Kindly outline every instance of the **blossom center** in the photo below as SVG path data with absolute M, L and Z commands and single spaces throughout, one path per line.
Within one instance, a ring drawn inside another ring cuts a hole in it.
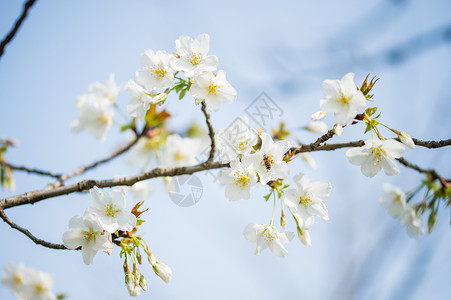
M 91 241 L 95 241 L 96 237 L 95 238 L 96 233 L 92 231 L 82 231 L 83 237 L 83 239 L 88 245 Z
M 248 144 L 248 141 L 240 140 L 237 146 L 241 151 L 242 149 L 242 151 L 246 149 Z
M 151 73 L 154 77 L 155 78 L 163 78 L 167 74 L 167 70 L 165 70 L 162 66 L 158 65 L 155 65 L 155 66 L 151 68 Z
M 244 187 L 248 185 L 250 180 L 248 175 L 240 171 L 236 171 L 235 173 L 234 171 L 234 180 L 235 184 L 241 187 Z
M 300 204 L 304 205 L 305 208 L 309 207 L 313 204 L 312 195 L 309 193 L 307 193 L 300 197 L 299 205 Z
M 191 64 L 196 65 L 197 65 L 201 62 L 202 58 L 202 57 L 200 53 L 192 53 L 188 56 L 188 60 Z
M 374 160 L 378 163 L 380 163 L 385 155 L 386 155 L 385 151 L 382 148 L 382 146 L 377 146 L 379 147 L 374 147 L 371 149 L 371 153 L 373 157 Z
M 217 95 L 219 91 L 219 86 L 214 84 L 212 81 L 208 87 L 208 94 L 211 95 Z
M 102 114 L 102 115 L 97 118 L 99 119 L 97 119 L 99 123 L 103 124 L 107 124 L 109 120 L 108 116 L 107 116 L 104 114 Z
M 106 215 L 111 217 L 115 217 L 120 210 L 116 209 L 116 205 L 112 204 L 106 204 L 104 207 L 104 211 Z
M 184 157 L 184 155 L 180 152 L 176 152 L 174 155 L 174 159 L 177 161 L 181 161 Z
M 37 295 L 42 294 L 44 293 L 46 289 L 44 285 L 42 283 L 38 283 L 34 285 L 34 288 L 36 292 Z
M 15 274 L 13 277 L 14 281 L 19 284 L 23 282 L 23 280 L 22 278 L 19 274 Z
M 271 242 L 273 241 L 275 237 L 271 232 L 269 229 L 267 229 L 263 231 L 263 237 L 266 242 Z
M 340 103 L 340 104 L 344 105 L 348 105 L 351 99 L 351 97 L 349 96 L 344 95 L 344 94 L 341 90 L 339 96 L 338 100 Z

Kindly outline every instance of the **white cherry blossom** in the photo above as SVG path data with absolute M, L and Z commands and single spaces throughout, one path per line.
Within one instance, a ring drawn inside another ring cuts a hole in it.
M 320 134 L 324 133 L 328 131 L 328 127 L 326 123 L 321 121 L 310 121 L 305 128 L 307 130 L 311 132 Z
M 199 103 L 205 100 L 208 108 L 212 111 L 218 111 L 222 103 L 230 104 L 230 103 L 234 102 L 237 96 L 237 92 L 229 83 L 226 79 L 226 74 L 223 70 L 219 70 L 217 74 L 210 72 L 205 72 L 193 78 L 194 81 L 192 85 L 189 90 L 192 96 L 196 99 L 196 103 Z
M 394 217 L 398 217 L 403 214 L 407 207 L 406 198 L 406 194 L 398 187 L 388 183 L 386 183 L 382 185 L 386 193 L 379 199 L 379 203 L 383 206 L 387 208 L 390 215 Z
M 325 198 L 329 197 L 332 187 L 329 182 L 311 182 L 307 175 L 301 173 L 294 176 L 293 179 L 296 185 L 296 189 L 287 189 L 282 197 L 283 203 L 294 209 L 294 213 L 302 228 L 306 228 L 308 224 L 314 225 L 311 223 L 314 216 L 317 216 L 324 220 L 329 220 L 328 211 L 323 201 Z
M 324 98 L 320 100 L 320 105 L 321 111 L 328 113 L 333 111 L 337 123 L 343 126 L 350 124 L 359 111 L 367 106 L 365 97 L 361 91 L 359 90 L 354 82 L 354 73 L 348 73 L 340 80 L 327 80 L 323 81 L 322 88 L 324 94 Z
M 135 81 L 129 80 L 127 87 L 129 92 L 132 97 L 129 102 L 127 106 L 127 110 L 132 117 L 135 117 L 143 121 L 144 121 L 145 116 L 150 107 L 150 104 L 153 103 L 153 99 L 146 90 L 134 82 Z
M 221 170 L 218 178 L 221 184 L 225 185 L 225 194 L 226 198 L 230 201 L 235 201 L 241 199 L 250 199 L 250 188 L 257 183 L 257 177 L 254 170 L 252 166 L 252 160 L 247 157 L 243 157 L 241 162 L 237 159 L 230 162 L 230 168 L 225 170 Z
M 412 207 L 408 206 L 406 210 L 403 213 L 400 218 L 400 223 L 403 225 L 407 226 L 407 232 L 410 237 L 417 239 L 419 235 L 421 235 L 425 233 L 425 228 L 423 227 L 423 223 L 421 219 Z
M 176 48 L 179 58 L 172 61 L 171 65 L 174 70 L 183 71 L 186 77 L 191 77 L 196 76 L 203 72 L 216 71 L 219 61 L 217 57 L 213 55 L 208 55 L 210 38 L 208 34 L 200 34 L 194 41 L 192 38 L 184 35 L 179 37 L 179 39 L 175 41 Z
M 110 251 L 112 247 L 112 243 L 110 242 L 108 237 L 109 235 L 102 226 L 97 215 L 93 214 L 89 214 L 82 217 L 77 215 L 71 218 L 69 222 L 69 227 L 71 230 L 64 233 L 62 238 L 65 246 L 70 249 L 76 249 L 80 246 L 84 262 L 87 266 L 92 263 L 97 251 Z
M 93 200 L 93 204 L 86 211 L 86 213 L 93 213 L 97 215 L 100 223 L 105 230 L 111 233 L 115 232 L 116 230 L 131 231 L 136 225 L 137 218 L 129 211 L 126 210 L 126 190 L 122 187 L 116 187 L 111 189 L 110 193 L 94 186 L 90 191 L 91 196 Z
M 285 153 L 290 149 L 291 145 L 289 141 L 280 141 L 274 142 L 269 134 L 262 132 L 260 136 L 262 141 L 261 148 L 253 154 L 249 155 L 253 162 L 253 166 L 256 171 L 259 175 L 262 186 L 271 180 L 275 180 L 279 178 L 285 178 L 289 173 L 289 168 L 287 164 L 283 159 Z
M 121 88 L 116 85 L 114 72 L 113 74 L 112 72 L 107 78 L 104 84 L 103 84 L 99 82 L 95 82 L 89 85 L 88 89 L 88 93 L 93 94 L 95 94 L 97 97 L 104 98 L 110 103 L 114 103 L 116 100 L 121 90 Z
M 410 135 L 403 131 L 399 133 L 398 136 L 401 142 L 408 147 L 412 149 L 416 148 L 415 147 L 415 144 L 413 140 Z
M 37 270 L 29 268 L 27 271 L 27 276 L 28 278 L 25 291 L 24 290 L 24 295 L 27 300 L 55 300 L 57 299 L 53 291 L 53 279 L 52 275 L 47 273 L 41 272 Z
M 347 160 L 351 163 L 357 165 L 361 165 L 361 170 L 364 175 L 368 177 L 374 177 L 383 167 L 385 174 L 391 176 L 396 175 L 400 172 L 399 167 L 395 164 L 395 159 L 401 157 L 405 150 L 404 145 L 394 140 L 386 140 L 373 139 L 365 141 L 365 146 L 350 149 L 346 153 Z
M 1 284 L 8 287 L 16 296 L 23 295 L 28 278 L 27 276 L 27 272 L 23 263 L 19 263 L 18 265 L 6 265 L 4 268 L 1 280 Z
M 143 67 L 135 73 L 135 81 L 145 87 L 149 91 L 161 89 L 168 88 L 172 86 L 174 82 L 174 77 L 173 72 L 170 66 L 171 60 L 175 58 L 164 51 L 157 51 L 155 54 L 153 50 L 147 50 L 141 55 L 140 60 Z
M 229 162 L 237 158 L 241 155 L 250 154 L 253 148 L 257 144 L 258 138 L 258 134 L 256 130 L 248 127 L 248 117 L 242 116 L 237 118 L 226 128 L 220 129 L 216 135 L 216 143 L 219 153 L 220 151 L 219 157 L 222 158 L 224 162 Z
M 112 124 L 112 120 L 114 113 L 108 106 L 110 104 L 108 100 L 95 94 L 94 93 L 81 95 L 76 102 L 76 108 L 79 114 L 79 117 L 71 123 L 72 130 L 77 133 L 81 131 L 86 131 L 94 135 L 97 139 L 101 141 L 105 140 L 107 131 L 109 130 Z
M 161 167 L 177 167 L 188 166 L 197 164 L 196 156 L 198 153 L 202 144 L 202 140 L 195 138 L 183 138 L 177 134 L 173 134 L 167 137 L 166 142 L 165 150 L 161 158 Z
M 257 255 L 261 253 L 264 250 L 269 247 L 271 251 L 275 254 L 280 257 L 284 257 L 287 255 L 288 251 L 283 247 L 282 243 L 289 243 L 294 237 L 294 233 L 281 231 L 276 228 L 272 226 L 261 224 L 250 224 L 245 228 L 243 233 L 246 239 L 252 242 L 256 242 L 256 249 L 254 253 Z

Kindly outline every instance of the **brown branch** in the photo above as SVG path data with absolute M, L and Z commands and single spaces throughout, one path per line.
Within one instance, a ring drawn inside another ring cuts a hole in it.
M 445 188 L 449 185 L 450 180 L 448 180 L 442 177 L 433 169 L 424 169 L 415 164 L 411 163 L 402 157 L 397 159 L 401 164 L 407 167 L 430 176 L 434 180 L 439 180 L 439 181 L 444 189 Z
M 30 173 L 52 177 L 58 179 L 63 175 L 60 174 L 56 174 L 51 172 L 38 169 L 29 168 L 24 166 L 20 166 L 14 165 L 13 164 L 2 161 L 0 161 L 0 165 L 11 168 L 13 170 L 24 171 Z
M 215 133 L 212 124 L 211 125 L 210 115 L 207 111 L 206 106 L 204 100 L 201 104 L 201 108 L 203 113 L 205 116 L 206 122 L 208 129 L 208 133 L 211 143 L 210 151 L 209 156 L 206 162 L 212 162 L 214 157 L 215 151 Z
M 156 168 L 147 172 L 132 176 L 108 180 L 86 180 L 73 184 L 65 186 L 59 186 L 52 188 L 28 192 L 23 194 L 6 198 L 0 200 L 0 209 L 5 209 L 26 204 L 33 204 L 46 199 L 74 193 L 87 191 L 95 186 L 102 188 L 118 186 L 131 186 L 137 182 L 153 178 L 169 176 L 170 177 L 187 174 L 191 174 L 202 171 L 221 168 L 230 166 L 228 163 L 214 162 L 206 162 L 194 166 L 174 168 L 168 168 L 164 169 Z
M 447 146 L 451 145 L 451 139 L 436 141 L 424 141 L 414 138 L 412 138 L 415 144 L 416 145 L 425 147 L 430 149 L 434 148 L 438 148 Z
M 21 25 L 22 23 L 25 19 L 27 15 L 29 10 L 35 2 L 37 0 L 30 0 L 25 3 L 21 16 L 17 20 L 14 26 L 8 34 L 0 44 L 0 59 L 2 55 L 3 55 L 5 47 L 7 46 L 7 44 L 11 42 Z
M 32 234 L 26 229 L 16 224 L 9 219 L 5 213 L 3 209 L 0 209 L 0 218 L 5 222 L 12 228 L 17 230 L 25 235 L 32 240 L 35 244 L 44 246 L 45 247 L 53 249 L 63 250 L 68 249 L 64 245 L 60 244 L 56 244 L 45 241 L 36 237 Z

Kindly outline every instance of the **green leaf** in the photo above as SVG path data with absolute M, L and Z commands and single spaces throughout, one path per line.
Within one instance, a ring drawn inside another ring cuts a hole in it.
M 187 91 L 186 87 L 185 89 L 184 89 L 180 92 L 179 99 L 179 100 L 183 99 Z

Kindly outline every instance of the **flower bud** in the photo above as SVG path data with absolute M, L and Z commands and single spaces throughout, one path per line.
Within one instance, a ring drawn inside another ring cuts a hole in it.
M 158 94 L 154 96 L 152 96 L 152 104 L 158 104 L 162 105 L 165 101 L 167 97 L 167 93 L 163 93 L 165 92 Z
M 139 286 L 143 289 L 141 290 L 147 291 L 147 286 L 145 277 L 142 275 L 141 275 L 139 283 Z
M 311 115 L 311 119 L 315 121 L 317 121 L 322 119 L 328 114 L 322 111 L 318 111 L 316 112 L 315 113 Z
M 298 226 L 297 229 L 297 233 L 300 240 L 305 246 L 311 246 L 311 241 L 309 233 L 307 229 L 303 229 Z
M 399 133 L 398 136 L 401 142 L 407 146 L 408 147 L 412 149 L 416 148 L 413 140 L 410 135 L 403 131 Z
M 169 266 L 166 265 L 157 261 L 155 265 L 156 266 L 153 266 L 154 271 L 165 283 L 169 283 L 172 277 L 172 271 Z
M 285 229 L 287 223 L 287 219 L 285 214 L 283 210 L 282 211 L 282 216 L 281 214 L 280 224 L 283 229 Z
M 329 129 L 328 128 L 327 124 L 321 121 L 310 121 L 305 128 L 307 130 L 311 132 L 320 134 L 325 132 Z
M 339 124 L 338 123 L 334 125 L 334 133 L 338 136 L 340 136 L 343 132 L 343 127 Z

